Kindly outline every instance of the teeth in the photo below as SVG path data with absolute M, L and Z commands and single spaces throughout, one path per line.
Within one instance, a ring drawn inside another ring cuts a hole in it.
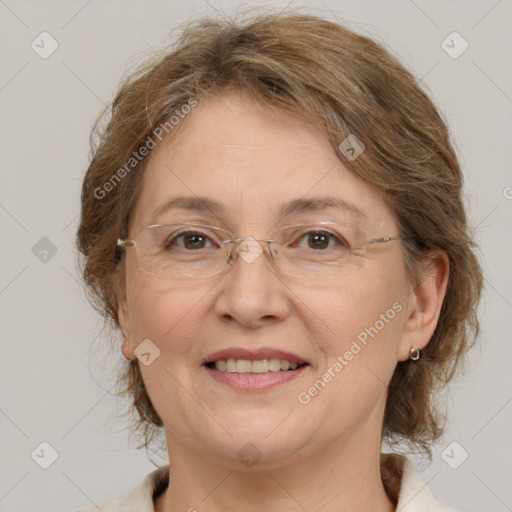
M 221 371 L 225 371 L 233 373 L 264 373 L 280 371 L 296 370 L 299 364 L 292 362 L 275 358 L 252 361 L 241 359 L 236 359 L 220 360 L 215 362 L 215 368 Z
M 263 359 L 265 360 L 258 360 L 250 362 L 251 370 L 252 368 L 252 373 L 265 373 L 269 372 L 269 363 L 267 359 Z
M 280 359 L 272 358 L 268 360 L 269 362 L 269 367 L 270 371 L 280 371 L 281 369 L 281 363 Z
M 236 359 L 236 372 L 239 373 L 250 373 L 251 371 L 251 361 L 247 360 L 238 359 L 237 361 Z

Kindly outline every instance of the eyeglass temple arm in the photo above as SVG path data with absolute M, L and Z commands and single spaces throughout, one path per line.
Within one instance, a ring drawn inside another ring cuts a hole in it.
M 397 241 L 402 240 L 414 238 L 414 235 L 404 235 L 406 236 L 398 237 L 385 237 L 373 238 L 367 241 L 368 244 L 385 243 L 393 241 Z
M 117 241 L 117 246 L 125 248 L 128 247 L 135 247 L 136 244 L 135 241 L 128 239 L 120 239 L 120 237 Z

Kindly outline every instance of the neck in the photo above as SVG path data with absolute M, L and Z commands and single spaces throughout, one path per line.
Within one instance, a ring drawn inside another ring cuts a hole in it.
M 377 437 L 378 442 L 366 446 L 351 440 L 341 439 L 322 451 L 315 450 L 313 457 L 309 456 L 300 462 L 258 471 L 258 463 L 250 469 L 242 471 L 221 465 L 215 466 L 196 453 L 177 443 L 171 444 L 172 463 L 170 469 L 170 486 L 155 502 L 155 512 L 170 512 L 176 510 L 210 512 L 227 512 L 243 510 L 249 512 L 278 512 L 296 511 L 302 509 L 311 512 L 340 511 L 361 512 L 369 510 L 381 512 L 394 512 L 397 506 L 387 495 L 381 479 L 380 466 L 380 441 Z

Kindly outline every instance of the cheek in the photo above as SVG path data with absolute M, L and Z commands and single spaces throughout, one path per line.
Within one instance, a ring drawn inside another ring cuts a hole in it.
M 369 378 L 377 378 L 387 383 L 396 365 L 405 317 L 408 288 L 401 272 L 383 272 L 381 268 L 379 272 L 355 274 L 344 280 L 337 293 L 318 294 L 326 298 L 316 303 L 315 310 L 320 312 L 319 321 L 329 326 L 329 334 L 323 337 L 320 343 L 325 360 L 320 362 L 328 369 L 341 357 L 343 369 L 339 374 L 343 373 L 348 380 L 344 385 L 359 385 Z
M 128 289 L 128 302 L 130 310 L 131 325 L 135 343 L 139 343 L 145 339 L 149 339 L 158 346 L 164 357 L 176 355 L 197 350 L 197 344 L 192 343 L 201 331 L 202 325 L 203 312 L 207 299 L 208 290 L 203 288 L 185 283 L 172 284 L 155 276 L 140 273 L 131 280 Z
M 317 325 L 326 324 L 329 328 L 329 333 L 317 339 L 317 353 L 324 353 L 309 387 L 303 390 L 299 402 L 308 404 L 309 413 L 330 414 L 324 427 L 332 429 L 333 435 L 340 430 L 355 428 L 369 418 L 377 404 L 383 404 L 387 387 L 397 363 L 397 355 L 406 308 L 404 303 L 404 287 L 396 274 L 385 275 L 369 273 L 345 279 L 338 292 L 321 294 L 327 299 L 317 301 L 315 311 L 321 312 L 316 321 Z
M 405 304 L 407 297 L 407 289 L 402 282 L 380 273 L 372 275 L 355 275 L 345 280 L 336 293 L 324 293 L 325 300 L 319 302 L 319 311 L 325 311 L 324 315 L 335 334 L 335 338 L 345 340 L 358 338 L 364 342 L 365 333 L 371 332 L 376 336 L 375 328 L 381 334 L 399 332 L 403 321 L 401 312 L 405 310 Z

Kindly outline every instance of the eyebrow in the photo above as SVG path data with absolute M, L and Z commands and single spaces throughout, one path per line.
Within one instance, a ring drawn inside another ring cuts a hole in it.
M 299 198 L 283 203 L 278 210 L 279 217 L 284 217 L 314 211 L 318 211 L 335 208 L 350 212 L 359 217 L 367 218 L 367 215 L 359 208 L 349 201 L 333 196 L 321 196 L 323 197 L 303 198 Z M 220 203 L 213 199 L 207 197 L 189 196 L 179 196 L 171 199 L 156 209 L 153 215 L 153 218 L 165 211 L 173 209 L 181 209 L 204 213 L 212 213 L 217 216 L 226 214 L 226 208 Z

